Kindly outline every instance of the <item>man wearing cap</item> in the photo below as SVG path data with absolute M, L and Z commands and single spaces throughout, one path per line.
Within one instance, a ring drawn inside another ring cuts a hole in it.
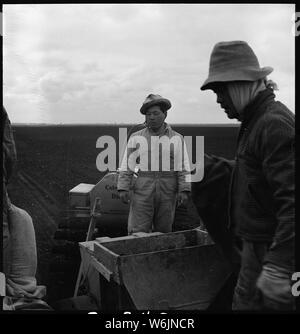
M 294 310 L 294 302 L 291 292 L 291 276 L 295 270 L 294 237 L 295 214 L 294 201 L 294 115 L 285 105 L 275 100 L 274 90 L 277 84 L 266 79 L 273 69 L 269 67 L 260 67 L 257 57 L 247 43 L 242 41 L 217 42 L 211 54 L 208 78 L 201 87 L 202 90 L 210 89 L 217 95 L 217 101 L 230 119 L 238 119 L 241 123 L 237 144 L 235 162 L 207 156 L 203 183 L 207 187 L 208 182 L 204 177 L 213 174 L 214 166 L 223 166 L 223 178 L 230 177 L 229 186 L 228 229 L 240 242 L 241 265 L 234 293 L 232 306 L 234 310 Z M 193 185 L 193 197 L 200 212 L 201 196 L 205 197 L 201 182 Z
M 171 232 L 176 208 L 176 203 L 186 205 L 191 188 L 188 178 L 188 162 L 183 137 L 178 133 L 172 129 L 170 125 L 165 122 L 167 116 L 167 112 L 171 107 L 171 102 L 167 99 L 159 95 L 149 94 L 141 107 L 140 111 L 145 117 L 145 121 L 146 127 L 132 134 L 129 140 L 120 169 L 118 181 L 118 191 L 123 202 L 130 203 L 130 210 L 128 220 L 128 234 L 139 232 Z M 162 139 L 167 139 L 174 144 L 165 147 L 159 148 Z M 130 157 L 134 150 L 138 149 L 138 154 L 137 159 L 132 160 Z M 139 166 L 139 172 L 135 173 L 136 166 Z M 168 167 L 164 166 L 164 162 L 169 162 Z M 179 161 L 177 158 L 179 152 Z

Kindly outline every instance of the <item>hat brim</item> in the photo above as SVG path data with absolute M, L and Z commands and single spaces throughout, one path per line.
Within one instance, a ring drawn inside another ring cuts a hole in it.
M 148 109 L 152 106 L 157 105 L 163 105 L 165 110 L 167 110 L 171 108 L 171 103 L 168 99 L 162 98 L 151 101 L 145 104 L 140 108 L 140 112 L 143 114 L 145 114 L 147 110 Z
M 271 73 L 272 71 L 273 73 L 273 68 L 271 67 L 264 67 L 258 70 L 246 70 L 248 69 L 238 70 L 234 71 L 234 70 L 219 74 L 214 76 L 210 76 L 204 83 L 200 88 L 202 90 L 212 89 L 213 86 L 218 83 L 228 82 L 235 81 L 256 81 L 265 77 Z

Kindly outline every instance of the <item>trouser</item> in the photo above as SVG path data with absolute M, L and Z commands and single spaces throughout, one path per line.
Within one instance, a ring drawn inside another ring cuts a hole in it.
M 10 205 L 7 214 L 9 233 L 8 241 L 3 249 L 3 270 L 6 277 L 6 292 L 7 296 L 19 298 L 25 297 L 34 299 L 44 297 L 46 293 L 46 286 L 38 286 L 35 278 L 37 267 L 37 258 L 35 232 L 31 218 L 27 212 L 11 204 Z
M 262 271 L 264 258 L 269 248 L 269 244 L 260 242 L 251 242 L 243 240 L 242 244 L 241 259 L 241 266 L 234 292 L 232 307 L 233 310 L 251 310 L 256 311 L 261 310 L 270 311 L 274 310 L 279 311 L 289 311 L 294 309 L 294 305 L 293 301 L 289 304 L 282 304 L 270 299 L 263 295 L 256 285 L 258 279 Z
M 134 184 L 131 198 L 129 215 L 128 220 L 128 235 L 137 232 L 144 232 L 148 233 L 157 231 L 164 233 L 171 232 L 175 215 L 177 194 L 177 177 L 172 173 L 169 174 L 157 172 L 147 174 L 147 176 L 139 175 Z

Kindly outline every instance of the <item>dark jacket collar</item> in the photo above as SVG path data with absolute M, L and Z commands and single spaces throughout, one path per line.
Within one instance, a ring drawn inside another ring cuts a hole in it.
M 254 100 L 247 105 L 244 111 L 244 118 L 242 122 L 242 128 L 247 127 L 250 123 L 251 122 L 252 123 L 263 114 L 266 110 L 266 105 L 268 105 L 270 101 L 274 100 L 275 96 L 275 95 L 271 89 L 268 88 L 258 93 Z
M 244 118 L 241 124 L 237 140 L 237 145 L 239 145 L 239 143 L 246 132 L 249 133 L 248 129 L 252 127 L 252 125 L 256 123 L 257 121 L 267 110 L 266 106 L 272 101 L 274 100 L 275 96 L 275 95 L 271 89 L 268 88 L 258 93 L 254 100 L 247 105 L 244 111 Z

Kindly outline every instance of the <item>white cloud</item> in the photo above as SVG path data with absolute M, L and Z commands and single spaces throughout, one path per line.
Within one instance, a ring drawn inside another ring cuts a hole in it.
M 257 54 L 261 66 L 274 66 L 274 72 L 270 77 L 276 81 L 281 89 L 277 96 L 292 109 L 294 105 L 294 71 L 294 38 L 291 33 L 293 5 L 246 5 L 158 4 L 85 4 L 43 5 L 3 5 L 4 19 L 4 102 L 8 112 L 16 122 L 24 119 L 21 111 L 25 103 L 29 107 L 27 116 L 30 122 L 45 120 L 57 123 L 134 122 L 143 121 L 139 109 L 146 96 L 150 93 L 158 93 L 169 98 L 173 105 L 168 117 L 170 122 L 217 123 L 232 122 L 219 109 L 212 93 L 199 90 L 208 73 L 209 56 L 214 44 L 221 40 L 246 39 Z

